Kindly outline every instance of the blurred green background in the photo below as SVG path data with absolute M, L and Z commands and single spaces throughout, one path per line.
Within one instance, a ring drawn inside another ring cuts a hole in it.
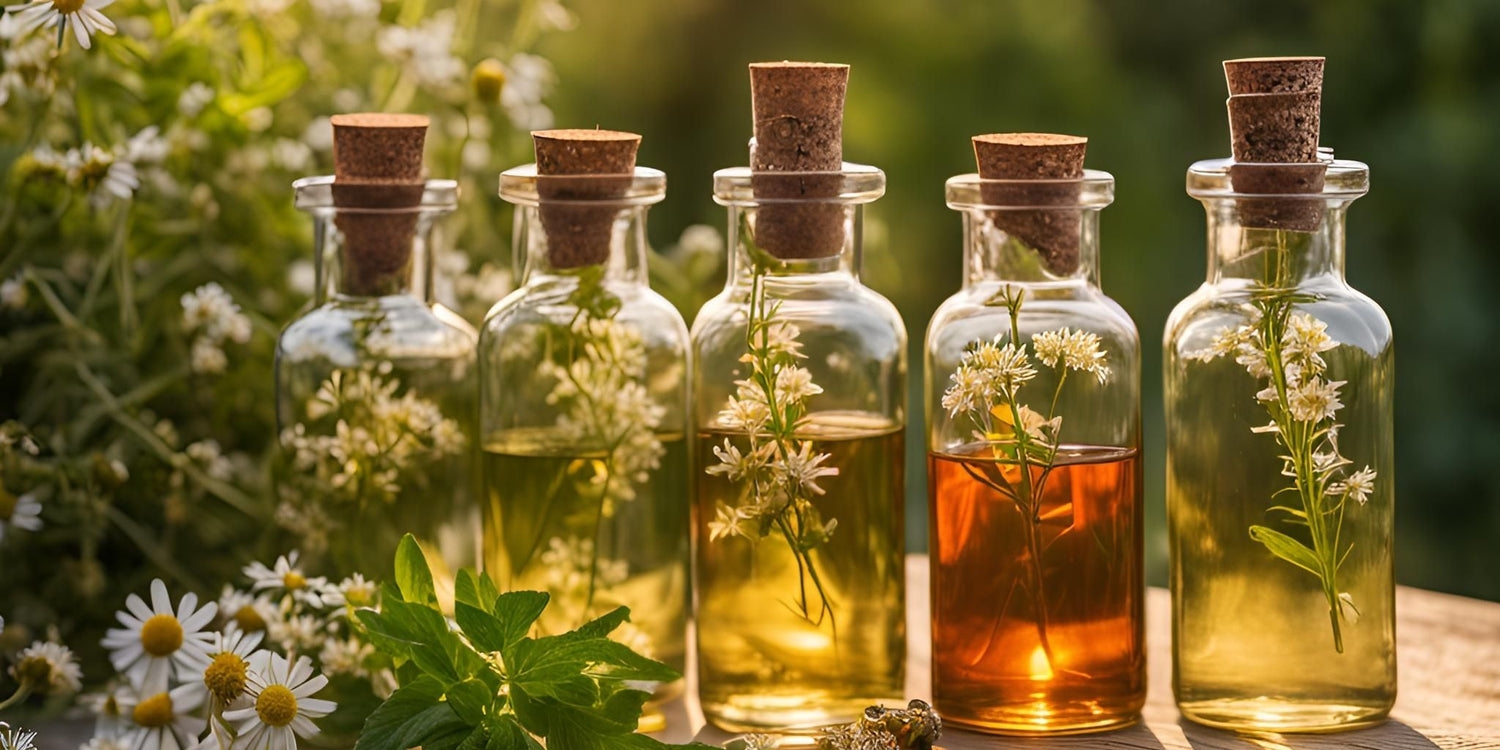
M 1500 386 L 1495 377 L 1500 247 L 1485 238 L 1496 222 L 1495 170 L 1500 163 L 1500 4 L 1491 0 L 1340 0 L 1329 2 L 1163 2 L 935 0 L 896 2 L 841 0 L 572 0 L 579 28 L 550 38 L 540 51 L 555 62 L 562 85 L 553 100 L 559 126 L 628 129 L 645 134 L 639 161 L 670 174 L 670 198 L 653 212 L 651 233 L 656 247 L 667 247 L 688 224 L 725 222 L 709 195 L 712 170 L 745 163 L 750 127 L 747 63 L 777 58 L 851 63 L 845 132 L 845 159 L 880 166 L 889 176 L 888 196 L 873 206 L 865 279 L 900 306 L 912 337 L 915 364 L 927 319 L 960 280 L 960 218 L 943 205 L 943 180 L 974 168 L 968 137 L 996 131 L 1053 131 L 1089 136 L 1088 166 L 1115 174 L 1118 199 L 1102 218 L 1104 286 L 1136 318 L 1144 343 L 1149 581 L 1166 582 L 1160 337 L 1169 309 L 1204 279 L 1204 212 L 1183 190 L 1184 171 L 1193 160 L 1228 155 L 1221 59 L 1244 56 L 1314 54 L 1327 56 L 1322 143 L 1371 166 L 1373 191 L 1353 207 L 1348 218 L 1348 278 L 1386 307 L 1397 336 L 1398 576 L 1401 583 L 1500 600 Z M 907 541 L 912 549 L 926 548 L 925 478 L 918 440 L 910 440 Z M 910 423 L 923 424 L 914 364 Z

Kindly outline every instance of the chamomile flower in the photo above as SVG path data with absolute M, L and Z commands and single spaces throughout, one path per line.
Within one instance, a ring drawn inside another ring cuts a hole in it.
M 280 591 L 291 594 L 296 601 L 317 608 L 325 607 L 322 595 L 327 582 L 323 577 L 307 577 L 298 565 L 299 552 L 295 551 L 288 554 L 280 556 L 271 568 L 260 562 L 254 562 L 244 568 L 243 573 L 252 580 L 252 591 Z
M 10 670 L 11 676 L 20 684 L 29 686 L 36 693 L 44 695 L 75 693 L 80 689 L 82 673 L 70 649 L 58 643 L 38 641 L 18 653 Z
M 320 648 L 328 636 L 328 623 L 321 618 L 311 615 L 293 615 L 270 623 L 267 633 L 270 639 L 287 651 L 310 651 Z
M 180 750 L 194 746 L 208 723 L 197 715 L 206 695 L 201 683 L 195 681 L 169 690 L 128 692 L 121 705 L 123 713 L 129 718 L 128 726 L 121 740 L 132 750 Z
M 368 580 L 361 574 L 356 572 L 339 583 L 337 587 L 338 592 L 344 603 L 351 607 L 359 608 L 375 605 L 378 588 L 374 582 Z
M 319 655 L 318 662 L 327 675 L 349 675 L 354 677 L 365 678 L 371 676 L 365 664 L 374 653 L 374 648 L 371 644 L 363 642 L 356 638 L 330 638 L 324 645 Z
M 75 37 L 80 46 L 88 50 L 91 46 L 91 37 L 95 32 L 110 35 L 116 34 L 116 25 L 99 10 L 111 4 L 114 0 L 33 0 L 28 3 L 6 7 L 5 12 L 12 15 L 16 25 L 16 36 L 27 34 L 39 28 L 57 27 L 58 46 L 62 45 L 67 28 L 71 26 Z
M 270 623 L 280 619 L 280 612 L 267 595 L 242 591 L 226 584 L 218 602 L 219 613 L 226 624 L 248 633 L 265 631 Z
M 312 720 L 328 715 L 337 707 L 334 702 L 311 697 L 327 684 L 328 678 L 315 674 L 308 657 L 302 655 L 294 664 L 279 654 L 260 652 L 253 661 L 252 668 L 255 675 L 246 695 L 249 705 L 224 712 L 224 719 L 237 727 L 234 749 L 289 749 L 297 747 L 297 739 L 315 736 L 319 731 Z
M 118 737 L 129 727 L 129 717 L 125 715 L 122 707 L 130 694 L 127 688 L 112 683 L 102 691 L 82 696 L 81 702 L 96 716 L 95 731 L 96 737 Z
M 151 604 L 149 608 L 139 595 L 131 594 L 126 600 L 126 610 L 117 612 L 117 617 L 125 629 L 109 629 L 102 643 L 110 652 L 110 659 L 116 670 L 126 676 L 133 684 L 148 694 L 165 690 L 170 673 L 185 681 L 192 679 L 206 645 L 215 636 L 202 630 L 213 621 L 218 609 L 214 601 L 198 607 L 196 594 L 190 593 L 183 596 L 174 612 L 166 586 L 159 578 L 151 583 Z
M 6 533 L 11 529 L 23 529 L 29 531 L 37 531 L 43 526 L 40 517 L 42 506 L 32 494 L 12 495 L 0 485 L 0 542 L 4 541 Z
M 228 705 L 245 693 L 250 679 L 250 661 L 254 659 L 264 633 L 245 633 L 233 627 L 225 632 L 216 634 L 215 641 L 208 646 L 202 666 L 202 681 L 208 692 L 222 705 Z

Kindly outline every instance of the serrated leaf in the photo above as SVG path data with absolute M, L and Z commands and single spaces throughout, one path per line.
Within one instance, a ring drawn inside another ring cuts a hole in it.
M 1314 552 L 1300 542 L 1285 534 L 1265 526 L 1255 525 L 1250 527 L 1249 532 L 1251 537 L 1262 544 L 1274 555 L 1308 571 L 1321 578 L 1320 564 Z
M 445 694 L 446 699 L 456 713 L 466 722 L 472 725 L 478 725 L 483 722 L 486 710 L 491 707 L 497 696 L 490 686 L 476 678 L 468 678 L 449 687 Z
M 502 622 L 495 616 L 463 601 L 456 601 L 454 617 L 465 636 L 476 649 L 486 652 L 500 652 L 508 645 L 506 640 L 507 634 Z
M 629 619 L 630 611 L 627 607 L 622 606 L 616 608 L 568 633 L 560 637 L 567 638 L 602 638 L 606 637 Z
M 389 613 L 383 613 L 370 609 L 356 610 L 356 617 L 364 629 L 365 634 L 376 648 L 397 660 L 411 658 L 411 648 L 415 643 L 415 637 L 403 626 L 398 624 Z
M 420 546 L 411 534 L 407 534 L 401 540 L 396 551 L 395 580 L 404 600 L 408 602 L 423 604 L 436 601 L 435 589 L 431 572 Z
M 533 625 L 545 609 L 551 598 L 547 593 L 532 591 L 516 591 L 498 595 L 494 601 L 493 611 L 503 631 L 501 647 L 491 650 L 502 650 L 526 637 Z
M 517 723 L 513 716 L 493 716 L 485 723 L 488 731 L 488 740 L 484 750 L 545 750 L 537 741 Z
M 443 688 L 439 681 L 426 675 L 397 689 L 366 721 L 355 750 L 407 750 L 418 745 L 428 748 L 436 747 L 446 739 L 455 736 L 460 740 L 472 730 L 442 698 Z

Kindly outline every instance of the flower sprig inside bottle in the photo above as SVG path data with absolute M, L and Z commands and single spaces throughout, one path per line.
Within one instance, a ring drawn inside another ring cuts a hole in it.
M 717 418 L 720 425 L 743 433 L 749 447 L 743 451 L 728 438 L 713 451 L 720 462 L 706 470 L 740 484 L 741 491 L 734 503 L 719 501 L 714 520 L 709 523 L 710 541 L 739 536 L 756 543 L 772 534 L 784 538 L 794 556 L 799 570 L 799 585 L 794 608 L 799 616 L 818 627 L 826 618 L 833 624 L 833 606 L 811 553 L 832 536 L 838 519 L 824 519 L 813 499 L 825 493 L 817 481 L 839 473 L 839 468 L 825 465 L 831 454 L 814 451 L 813 442 L 800 435 L 808 414 L 807 399 L 824 391 L 798 363 L 803 358 L 797 325 L 777 319 L 781 302 L 766 299 L 763 271 L 757 271 L 753 284 L 746 328 L 746 353 L 740 360 L 750 368 L 749 377 L 736 381 L 737 395 L 731 396 Z
M 1356 543 L 1342 536 L 1343 519 L 1351 501 L 1363 507 L 1375 489 L 1376 472 L 1370 466 L 1351 472 L 1352 461 L 1344 457 L 1338 445 L 1340 390 L 1346 381 L 1330 380 L 1322 353 L 1337 348 L 1338 342 L 1328 335 L 1326 323 L 1307 313 L 1294 311 L 1294 305 L 1313 298 L 1283 292 L 1275 281 L 1255 287 L 1249 322 L 1217 333 L 1209 349 L 1190 356 L 1204 363 L 1230 355 L 1264 386 L 1254 395 L 1270 416 L 1269 424 L 1252 428 L 1252 432 L 1272 435 L 1284 450 L 1282 472 L 1292 483 L 1275 494 L 1294 493 L 1297 504 L 1275 504 L 1267 512 L 1280 513 L 1283 526 L 1306 528 L 1308 543 L 1268 525 L 1251 525 L 1248 533 L 1271 553 L 1317 577 L 1325 594 L 1335 650 L 1343 653 L 1342 621 L 1352 625 L 1360 616 L 1351 594 L 1338 588 L 1338 571 Z
M 1108 382 L 1112 374 L 1097 334 L 1065 327 L 1031 335 L 1031 352 L 1020 338 L 1019 322 L 1025 291 L 1006 285 L 989 303 L 1008 308 L 1010 328 L 990 340 L 976 340 L 966 348 L 962 361 L 950 377 L 951 383 L 941 402 L 954 419 L 966 415 L 975 427 L 974 437 L 982 443 L 992 462 L 964 462 L 963 467 L 974 479 L 1013 502 L 1023 518 L 1030 578 L 1024 582 L 1035 608 L 1041 645 L 1050 663 L 1055 663 L 1047 633 L 1048 623 L 1041 558 L 1045 550 L 1041 536 L 1043 496 L 1062 444 L 1063 416 L 1058 413 L 1058 402 L 1071 372 L 1091 375 L 1098 386 Z M 1032 408 L 1023 397 L 1022 388 L 1038 375 L 1038 365 L 1056 370 L 1056 382 L 1045 412 Z

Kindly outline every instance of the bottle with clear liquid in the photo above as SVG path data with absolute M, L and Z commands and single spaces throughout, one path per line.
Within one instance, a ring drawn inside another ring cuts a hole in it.
M 485 570 L 505 588 L 547 591 L 552 600 L 539 623 L 544 634 L 561 634 L 622 605 L 631 608 L 631 620 L 611 635 L 643 654 L 684 670 L 689 589 L 688 550 L 689 525 L 687 419 L 689 377 L 686 324 L 672 305 L 648 287 L 646 211 L 665 197 L 665 174 L 645 167 L 611 179 L 617 189 L 565 202 L 563 215 L 600 228 L 584 254 L 563 251 L 580 238 L 555 235 L 546 197 L 593 177 L 539 175 L 534 164 L 505 171 L 501 178 L 501 197 L 515 206 L 514 244 L 521 285 L 490 311 L 479 335 L 481 426 L 485 487 L 483 550 Z M 656 703 L 680 693 L 680 683 L 653 686 Z M 646 730 L 661 714 L 648 713 Z
M 1173 606 L 1174 692 L 1181 712 L 1196 722 L 1238 730 L 1325 731 L 1369 724 L 1385 717 L 1394 703 L 1396 683 L 1392 546 L 1394 485 L 1392 330 L 1381 308 L 1345 281 L 1345 211 L 1369 187 L 1366 165 L 1332 158 L 1325 149 L 1321 164 L 1265 166 L 1220 160 L 1198 162 L 1188 171 L 1188 193 L 1205 204 L 1208 223 L 1208 273 L 1206 282 L 1176 307 L 1168 322 L 1164 345 L 1168 510 Z M 1267 196 L 1234 189 L 1273 169 L 1316 171 L 1309 194 Z
M 841 172 L 772 174 L 736 167 L 715 173 L 715 200 L 729 209 L 729 267 L 726 288 L 700 310 L 693 327 L 695 575 L 699 702 L 709 722 L 732 731 L 769 730 L 792 733 L 854 720 L 868 705 L 900 703 L 904 685 L 903 434 L 907 336 L 895 306 L 860 282 L 862 207 L 884 193 L 885 175 L 872 167 L 844 164 Z
M 282 451 L 276 469 L 278 498 L 277 523 L 298 537 L 298 547 L 313 570 L 337 579 L 358 572 L 374 580 L 386 579 L 398 543 L 405 533 L 415 534 L 449 601 L 453 571 L 476 562 L 478 542 L 477 469 L 471 442 L 476 414 L 475 331 L 460 316 L 432 300 L 434 255 L 443 245 L 442 222 L 457 207 L 458 187 L 452 180 L 427 180 L 419 204 L 402 209 L 337 207 L 333 177 L 314 177 L 295 182 L 296 205 L 313 217 L 316 272 L 315 295 L 309 309 L 282 330 L 276 352 L 276 404 Z
M 947 203 L 964 217 L 964 286 L 935 312 L 925 339 L 925 379 L 928 449 L 934 705 L 947 723 L 1004 734 L 1060 734 L 1107 729 L 1136 721 L 1145 698 L 1143 516 L 1138 333 L 1129 315 L 1100 289 L 1098 215 L 1113 199 L 1113 177 L 1088 169 L 1079 180 L 999 180 L 964 174 L 947 181 Z

